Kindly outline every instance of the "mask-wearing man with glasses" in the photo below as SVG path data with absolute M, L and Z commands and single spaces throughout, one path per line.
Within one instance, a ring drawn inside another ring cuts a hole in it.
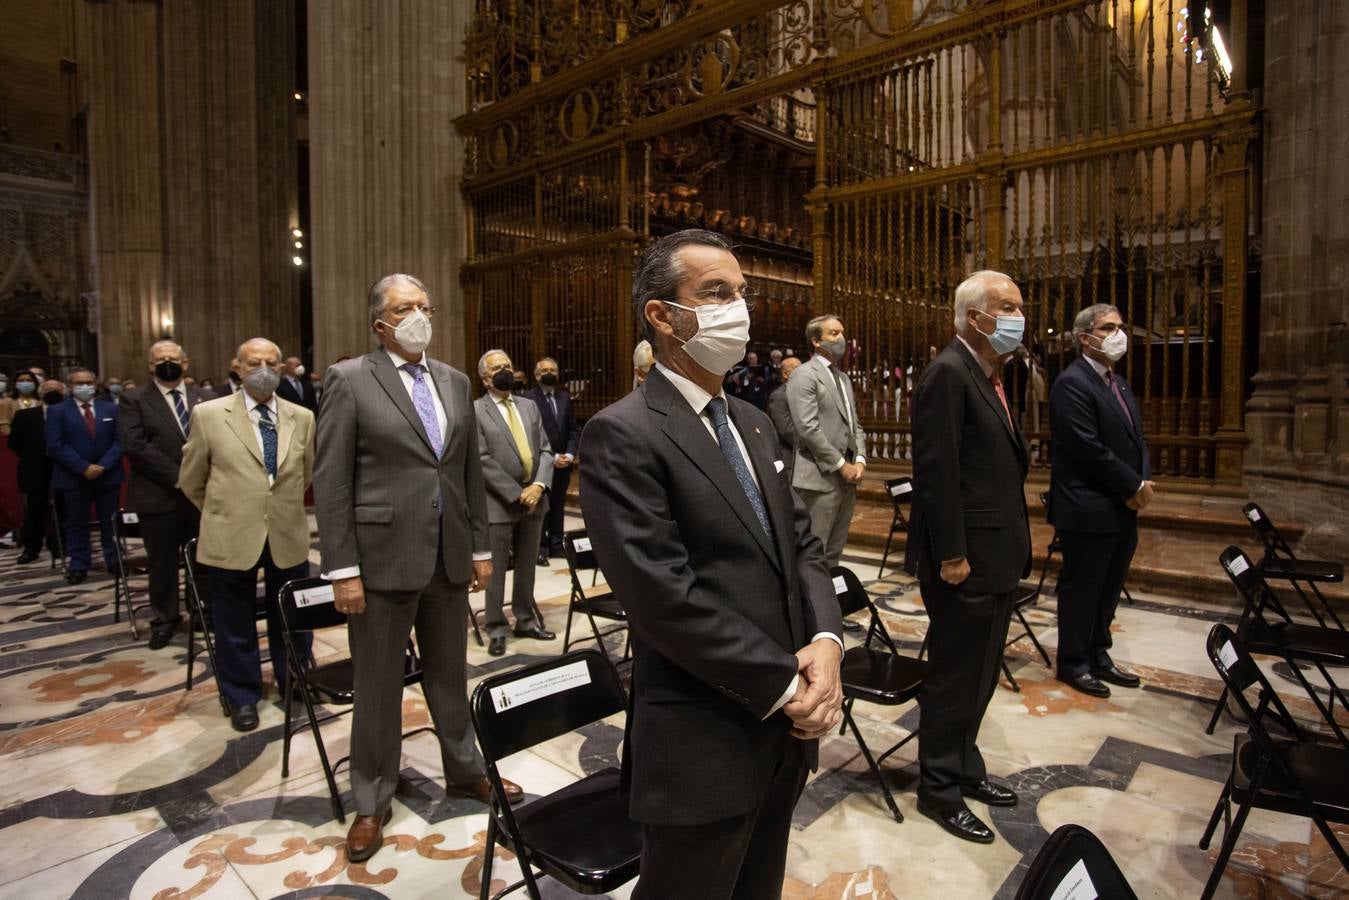
M 1048 517 L 1062 544 L 1063 564 L 1058 583 L 1059 613 L 1058 679 L 1081 692 L 1098 697 L 1109 697 L 1111 685 L 1129 688 L 1140 686 L 1140 678 L 1116 666 L 1110 655 L 1112 644 L 1110 628 L 1137 544 L 1137 515 L 1153 498 L 1149 451 L 1141 427 L 1141 413 L 1128 383 L 1114 368 L 1128 353 L 1128 331 L 1116 307 L 1098 303 L 1079 312 L 1072 329 L 1080 356 L 1054 380 L 1050 396 L 1050 423 L 1054 446 Z
M 372 857 L 380 848 L 400 770 L 404 661 L 408 637 L 415 626 L 424 671 L 423 690 L 439 742 L 448 792 L 486 802 L 491 790 L 468 716 L 465 664 L 470 592 L 484 588 L 492 572 L 486 497 L 469 378 L 428 355 L 434 312 L 425 285 L 411 275 L 393 274 L 372 285 L 367 302 L 370 328 L 380 346 L 363 357 L 338 362 L 326 369 L 319 426 L 315 493 L 323 576 L 333 582 L 336 608 L 347 615 L 356 693 L 351 729 L 351 781 L 356 817 L 347 834 L 346 857 L 355 863 Z M 510 784 L 512 799 L 523 798 L 522 789 Z
M 561 384 L 558 363 L 550 357 L 544 357 L 537 362 L 534 371 L 536 385 L 523 395 L 534 402 L 541 412 L 544 428 L 554 452 L 554 467 L 551 477 L 549 505 L 539 546 L 539 565 L 548 566 L 550 557 L 562 557 L 566 496 L 578 450 L 580 432 L 569 391 Z
M 283 630 L 277 606 L 280 588 L 288 581 L 308 577 L 309 528 L 304 503 L 314 464 L 314 416 L 311 411 L 276 396 L 283 366 L 280 348 L 266 338 L 253 338 L 239 346 L 234 360 L 243 385 L 240 393 L 195 406 L 190 415 L 178 486 L 202 515 L 196 559 L 204 569 L 212 606 L 218 681 L 230 707 L 232 726 L 241 733 L 256 729 L 263 686 L 256 623 L 257 569 L 264 569 L 268 638 L 276 684 L 283 699 L 287 685 Z M 311 636 L 299 635 L 300 666 L 309 664 Z M 177 373 L 170 367 L 156 366 L 155 381 Z
M 810 533 L 808 515 L 787 481 L 775 431 L 766 414 L 722 391 L 723 375 L 744 356 L 751 320 L 744 276 L 727 240 L 711 231 L 687 230 L 652 241 L 634 271 L 633 299 L 640 330 L 653 346 L 656 363 L 641 387 L 590 419 L 581 438 L 581 495 L 586 526 L 601 569 L 630 620 L 635 673 L 623 763 L 630 781 L 629 815 L 642 826 L 643 846 L 636 898 L 775 897 L 781 893 L 792 813 L 808 772 L 817 764 L 817 739 L 840 721 L 841 614 L 818 539 Z

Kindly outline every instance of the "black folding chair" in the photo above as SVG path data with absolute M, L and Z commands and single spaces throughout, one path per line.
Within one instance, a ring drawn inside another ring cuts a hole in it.
M 908 475 L 885 481 L 886 491 L 892 503 L 893 515 L 884 550 L 877 574 L 877 579 L 882 578 L 895 534 L 907 532 L 907 521 L 903 511 L 903 505 L 911 502 L 913 489 L 912 480 Z
M 1328 823 L 1349 824 L 1349 749 L 1308 741 L 1298 728 L 1276 691 L 1232 630 L 1221 622 L 1212 628 L 1207 639 L 1207 652 L 1229 695 L 1239 704 L 1247 720 L 1247 732 L 1235 736 L 1230 773 L 1198 847 L 1207 850 L 1221 816 L 1226 827 L 1222 845 L 1202 895 L 1205 900 L 1214 894 L 1250 810 L 1256 808 L 1310 818 L 1345 869 L 1349 871 L 1349 856 Z M 1267 708 L 1274 707 L 1275 717 L 1289 728 L 1293 739 L 1275 739 L 1265 726 Z M 1258 686 L 1258 698 L 1254 705 L 1246 691 Z M 1235 816 L 1230 813 L 1233 802 L 1238 806 Z
M 569 651 L 573 616 L 578 612 L 586 616 L 592 630 L 593 638 L 578 638 L 578 643 L 594 639 L 607 658 L 608 652 L 603 637 L 627 629 L 627 614 L 608 586 L 598 584 L 599 566 L 585 530 L 564 532 L 563 547 L 569 570 L 571 583 L 567 624 L 564 639 L 564 653 Z M 596 622 L 597 618 L 617 623 L 601 631 Z M 591 587 L 584 586 L 581 575 L 587 572 L 592 575 Z M 621 659 L 628 660 L 630 653 L 630 634 Z
M 920 659 L 901 655 L 883 623 L 877 609 L 855 573 L 842 566 L 831 569 L 831 575 L 842 613 L 845 617 L 866 610 L 871 616 L 863 645 L 847 649 L 843 655 L 841 673 L 844 701 L 842 709 L 844 720 L 840 733 L 850 727 L 869 767 L 879 783 L 886 803 L 897 823 L 904 819 L 885 780 L 880 765 L 891 755 L 917 736 L 918 730 L 913 731 L 876 758 L 863 737 L 852 712 L 856 700 L 889 706 L 901 705 L 915 698 L 921 689 L 926 663 Z M 872 648 L 873 641 L 879 642 L 880 648 Z
M 308 722 L 297 727 L 311 729 L 330 793 L 331 804 L 336 819 L 345 822 L 343 805 L 335 780 L 335 773 L 350 757 L 343 757 L 330 765 L 319 726 L 351 712 L 349 708 L 319 716 L 315 713 L 315 702 L 350 707 L 354 700 L 354 672 L 352 660 L 346 657 L 309 668 L 299 664 L 301 657 L 297 652 L 297 637 L 299 633 L 346 626 L 347 616 L 336 610 L 331 582 L 318 578 L 306 578 L 289 581 L 279 591 L 278 604 L 283 627 L 287 680 L 284 710 L 282 778 L 288 777 L 291 740 L 295 730 L 291 713 L 296 694 L 303 702 Z M 424 674 L 413 643 L 409 639 L 404 664 L 403 686 L 407 687 L 421 682 Z M 435 733 L 432 726 L 423 726 L 403 733 L 404 739 L 420 733 Z
M 1272 521 L 1257 503 L 1250 502 L 1243 509 L 1244 514 L 1264 546 L 1264 555 L 1259 564 L 1263 576 L 1267 579 L 1275 579 L 1289 582 L 1321 626 L 1326 624 L 1322 611 L 1341 631 L 1346 628 L 1318 587 L 1318 583 L 1341 583 L 1345 577 L 1343 564 L 1331 561 L 1299 559 Z M 1317 602 L 1312 602 L 1313 595 Z
M 1038 604 L 1039 588 L 1024 581 L 1018 585 L 1017 592 L 1013 602 L 1012 612 L 1022 629 L 1022 633 L 1008 639 L 1004 646 L 1004 651 L 1023 638 L 1029 638 L 1047 667 L 1052 670 L 1053 666 L 1045 650 L 1039 641 L 1025 615 L 1025 610 Z M 1014 692 L 1020 692 L 1020 688 L 1007 663 L 1005 651 L 1001 660 L 1002 669 Z
M 1327 671 L 1327 666 L 1340 667 L 1349 665 L 1349 632 L 1318 625 L 1306 625 L 1295 623 L 1257 568 L 1240 548 L 1230 545 L 1219 557 L 1219 561 L 1241 596 L 1244 608 L 1238 628 L 1238 639 L 1246 652 L 1282 657 L 1293 676 L 1310 698 L 1340 742 L 1349 749 L 1349 739 L 1335 717 L 1335 702 L 1338 697 L 1342 709 L 1349 709 L 1349 699 Z M 1315 667 L 1327 685 L 1328 702 L 1323 702 L 1317 689 L 1308 682 L 1302 671 L 1305 666 Z M 1230 693 L 1224 690 L 1205 733 L 1212 734 Z
M 628 819 L 628 803 L 620 788 L 620 771 L 611 766 L 513 810 L 506 796 L 498 763 L 502 759 L 626 710 L 627 700 L 614 665 L 605 654 L 589 648 L 486 678 L 474 689 L 469 709 L 492 789 L 480 890 L 481 900 L 489 898 L 495 846 L 499 843 L 517 856 L 524 877 L 493 896 L 500 897 L 524 886 L 533 900 L 541 898 L 535 868 L 577 892 L 588 895 L 608 893 L 638 875 L 641 847 L 641 827 Z
M 149 607 L 147 588 L 147 602 L 135 606 L 133 600 L 133 592 L 130 582 L 131 577 L 148 577 L 148 560 L 143 545 L 138 553 L 133 554 L 128 542 L 132 539 L 144 541 L 138 513 L 120 507 L 113 518 L 112 527 L 113 541 L 118 570 L 114 572 L 114 622 L 120 621 L 121 608 L 125 605 L 133 639 L 138 640 L 140 635 L 135 616 L 137 611 Z
M 1090 830 L 1075 824 L 1065 824 L 1055 830 L 1037 852 L 1015 896 L 1015 900 L 1050 900 L 1057 897 L 1098 897 L 1104 900 L 1136 900 L 1137 896 L 1106 847 Z

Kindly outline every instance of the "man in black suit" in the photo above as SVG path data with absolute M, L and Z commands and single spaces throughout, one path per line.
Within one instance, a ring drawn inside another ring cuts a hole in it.
M 1017 797 L 1010 789 L 990 781 L 976 742 L 981 720 L 996 686 L 1015 590 L 1030 569 L 1031 553 L 1024 490 L 1029 451 L 1007 403 L 1001 375 L 1024 330 L 1023 301 L 1015 282 L 1000 272 L 976 272 L 956 289 L 954 304 L 956 337 L 924 371 L 915 393 L 913 421 L 913 500 L 906 552 L 906 570 L 918 578 L 930 622 L 928 633 L 929 663 L 920 697 L 921 710 L 919 810 L 959 837 L 986 844 L 995 839 L 991 830 L 967 808 L 965 797 L 1000 806 L 1016 805 Z
M 796 448 L 796 433 L 787 396 L 786 385 L 795 369 L 801 365 L 801 360 L 796 357 L 789 357 L 780 363 L 777 371 L 780 382 L 768 396 L 765 409 L 771 420 L 778 436 L 781 456 L 789 483 L 792 477 Z
M 524 397 L 533 401 L 541 411 L 543 424 L 550 445 L 554 450 L 554 470 L 551 477 L 550 502 L 540 541 L 538 564 L 546 566 L 550 556 L 562 556 L 566 495 L 576 457 L 580 434 L 569 392 L 559 387 L 559 368 L 557 362 L 548 356 L 537 361 L 534 371 L 536 386 L 525 392 Z
M 148 561 L 149 596 L 154 613 L 148 645 L 154 651 L 167 645 L 180 623 L 178 563 L 180 546 L 198 534 L 199 511 L 177 487 L 183 447 L 190 433 L 190 413 L 199 403 L 214 399 L 210 392 L 183 384 L 190 362 L 180 345 L 171 340 L 160 340 L 151 346 L 148 357 L 149 378 L 145 386 L 126 394 L 120 406 L 121 444 L 132 466 L 127 505 L 138 514 Z
M 1074 320 L 1074 338 L 1081 355 L 1055 379 L 1050 398 L 1050 420 L 1053 443 L 1049 516 L 1062 544 L 1063 564 L 1058 583 L 1059 634 L 1056 677 L 1085 694 L 1107 698 L 1111 692 L 1104 682 L 1123 687 L 1138 687 L 1140 678 L 1117 667 L 1108 653 L 1112 645 L 1110 627 L 1137 543 L 1137 515 L 1153 497 L 1148 448 L 1141 429 L 1141 415 L 1128 383 L 1112 369 L 1128 350 L 1128 333 L 1116 306 L 1098 303 L 1083 310 Z
M 19 458 L 17 476 L 18 487 L 25 499 L 25 518 L 21 531 L 23 551 L 16 561 L 19 565 L 30 563 L 38 558 L 45 538 L 48 549 L 55 557 L 59 551 L 54 532 L 49 532 L 50 505 L 49 496 L 53 464 L 48 455 L 45 434 L 45 418 L 49 408 L 61 403 L 65 398 L 64 384 L 57 380 L 46 380 L 39 388 L 44 405 L 20 410 L 13 417 L 7 445 Z
M 632 697 L 623 763 L 631 817 L 643 826 L 641 877 L 634 898 L 777 898 L 782 886 L 793 807 L 817 758 L 817 740 L 839 721 L 840 609 L 806 510 L 784 477 L 772 424 L 761 411 L 722 392 L 722 376 L 739 360 L 748 339 L 749 314 L 744 276 L 724 237 L 689 229 L 648 244 L 635 272 L 633 294 L 641 328 L 654 347 L 656 364 L 642 386 L 589 420 L 582 438 L 581 492 L 585 522 L 601 567 L 630 618 L 634 662 Z
M 317 397 L 313 383 L 306 377 L 306 370 L 299 357 L 290 357 L 285 360 L 284 370 L 280 384 L 277 389 L 277 396 L 308 409 L 317 415 L 318 409 Z

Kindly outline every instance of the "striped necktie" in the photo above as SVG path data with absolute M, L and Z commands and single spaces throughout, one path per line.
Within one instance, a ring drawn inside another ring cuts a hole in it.
M 181 391 L 176 388 L 170 391 L 176 415 L 184 436 L 189 436 L 189 426 L 190 418 L 186 407 L 181 395 Z

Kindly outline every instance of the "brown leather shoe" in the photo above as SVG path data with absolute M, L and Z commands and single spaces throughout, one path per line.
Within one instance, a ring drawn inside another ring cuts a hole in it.
M 470 798 L 485 803 L 489 801 L 491 794 L 491 784 L 488 778 L 484 777 L 472 783 L 448 786 L 447 793 Z M 524 796 L 523 788 L 507 779 L 502 778 L 502 784 L 507 796 L 508 801 L 512 804 L 520 802 Z
M 374 815 L 357 815 L 347 835 L 346 844 L 348 862 L 362 862 L 373 856 L 382 845 L 382 828 L 391 821 L 392 810 L 390 809 L 381 817 Z

